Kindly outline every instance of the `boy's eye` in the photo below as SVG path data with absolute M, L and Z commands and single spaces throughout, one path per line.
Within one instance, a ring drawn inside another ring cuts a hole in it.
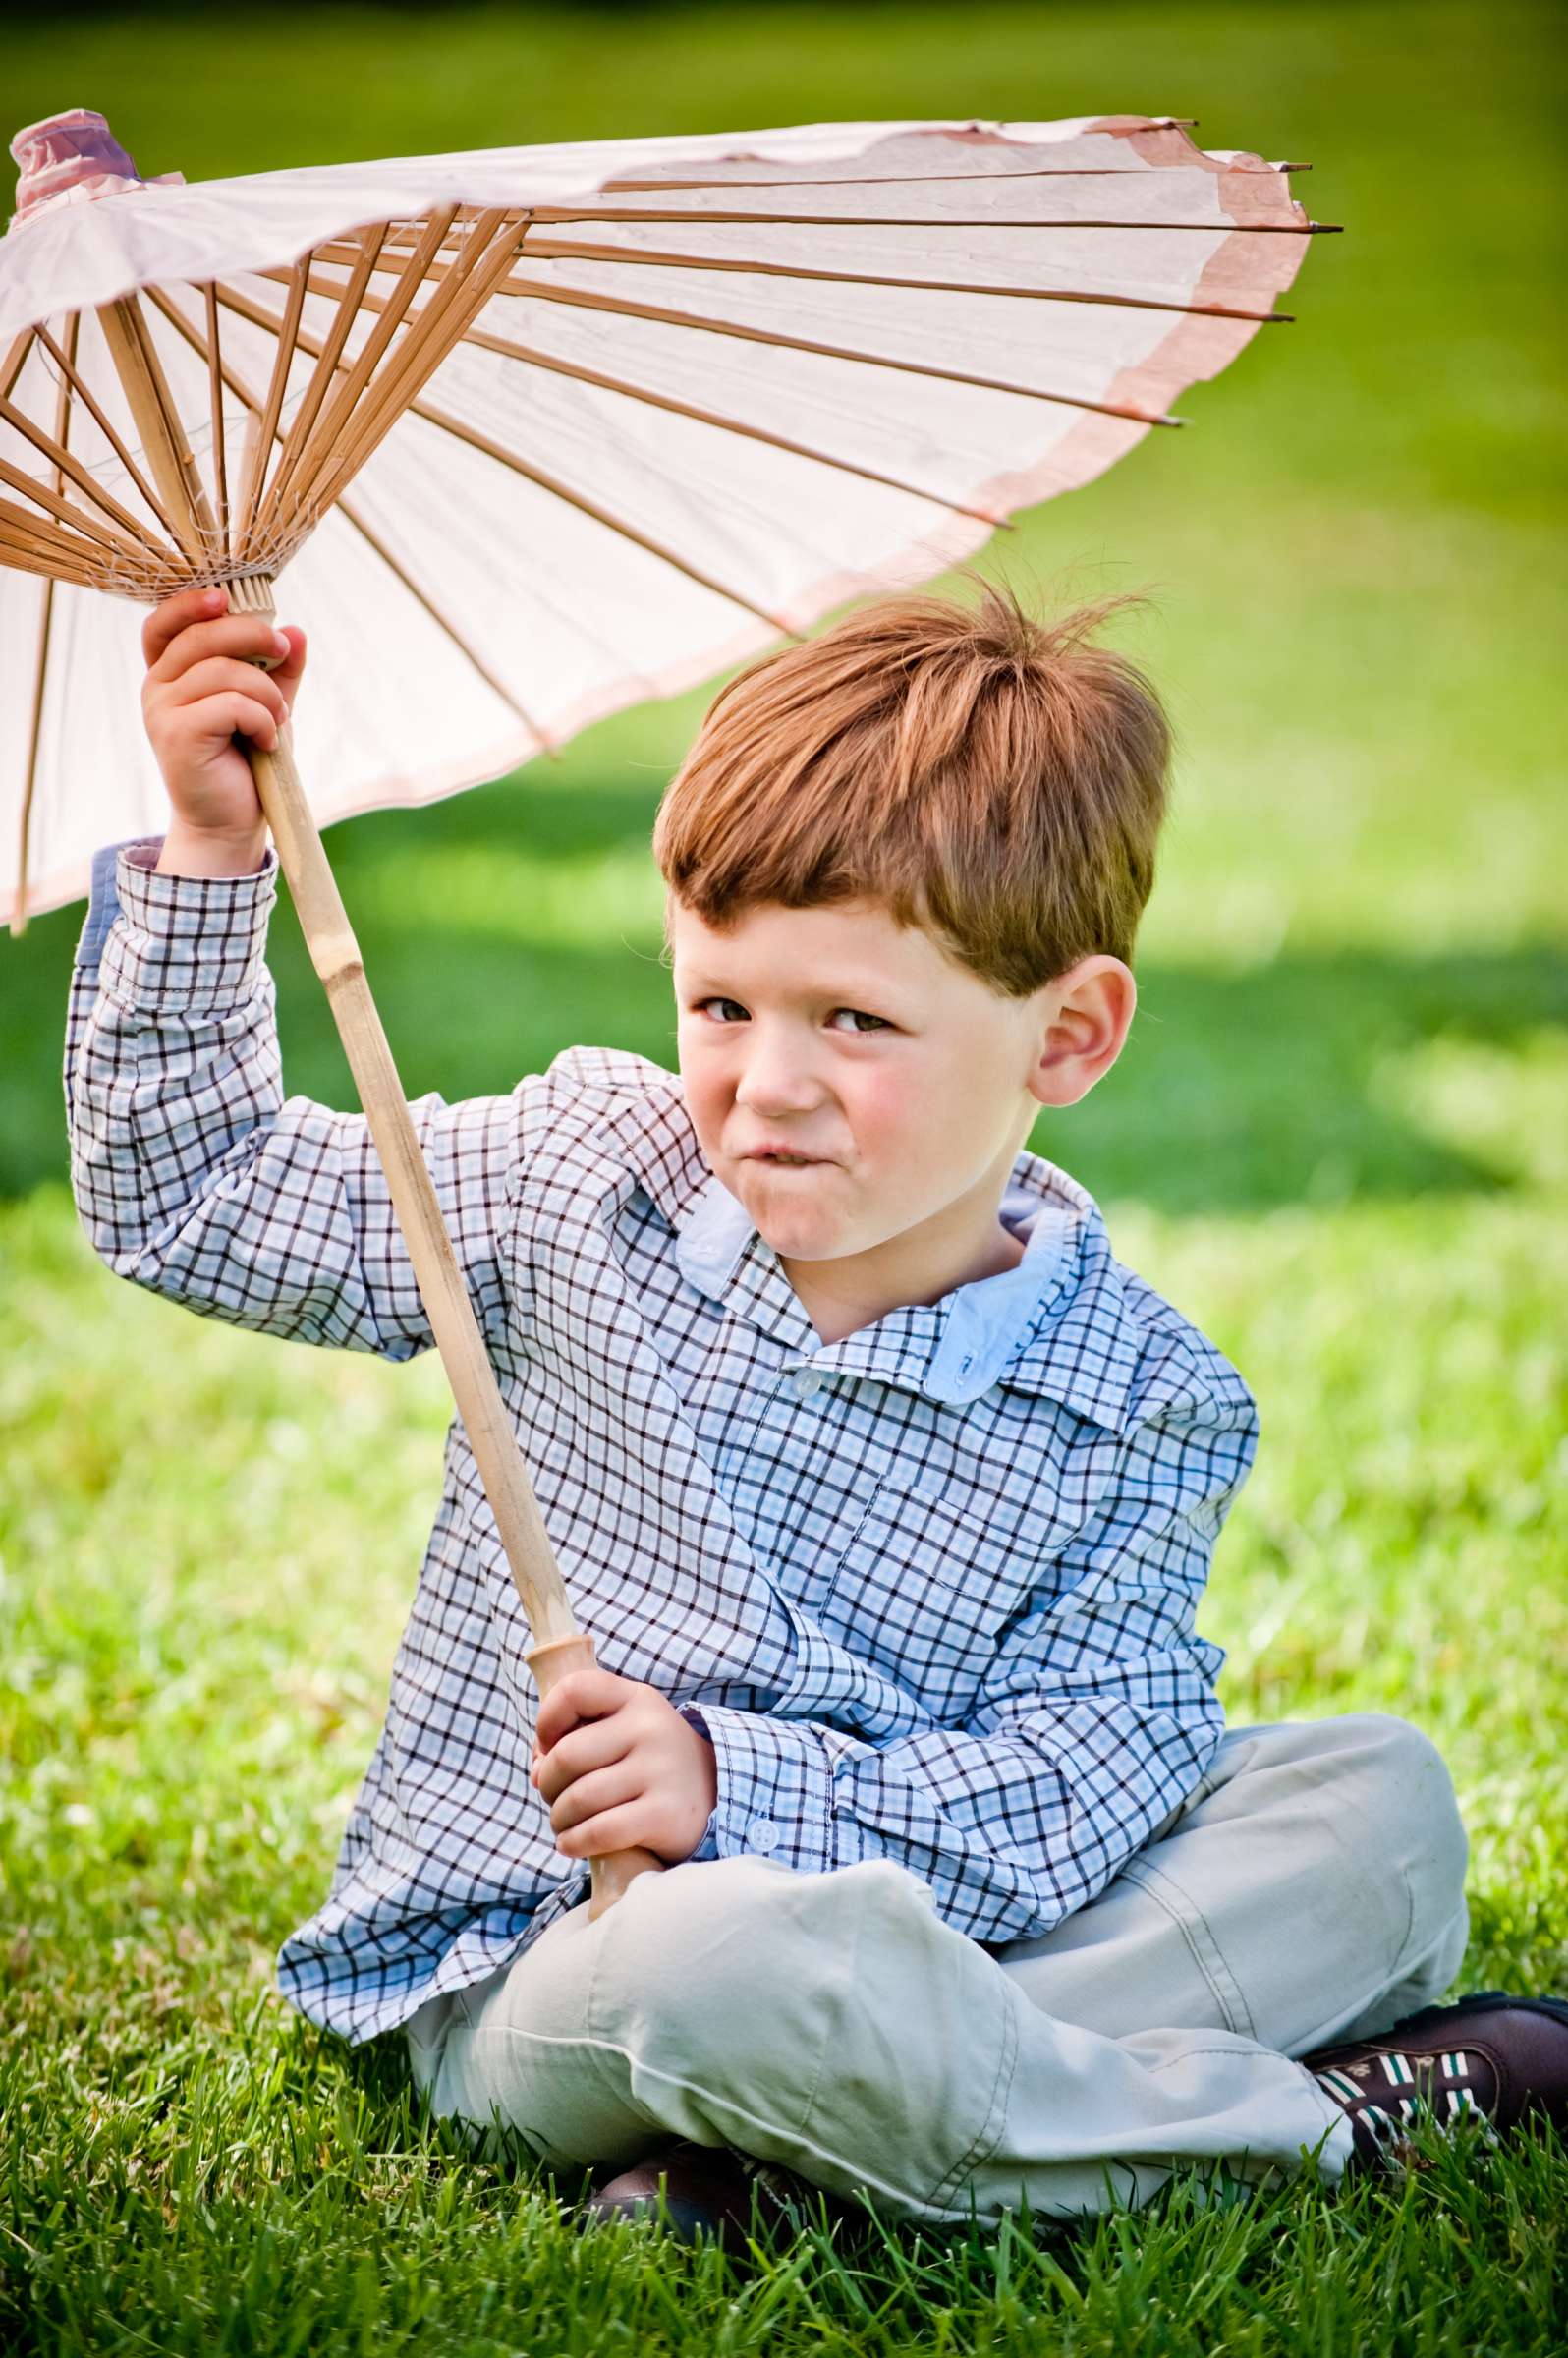
M 834 1019 L 840 1014 L 849 1015 L 853 1020 L 851 1030 L 889 1028 L 886 1021 L 866 1011 L 846 1007 L 833 1010 Z M 695 1002 L 695 1012 L 701 1013 L 712 1010 L 734 1010 L 740 1018 L 745 1019 L 746 1011 L 739 1001 L 720 996 L 714 996 Z M 731 1019 L 728 1015 L 714 1017 L 716 1021 L 727 1025 Z

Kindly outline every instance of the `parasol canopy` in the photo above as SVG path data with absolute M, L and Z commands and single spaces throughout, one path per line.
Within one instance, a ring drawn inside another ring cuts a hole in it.
M 435 797 L 500 774 L 617 707 L 696 684 L 863 592 L 914 584 L 971 553 L 1013 512 L 1088 480 L 1161 423 L 1184 387 L 1224 367 L 1273 312 L 1313 230 L 1280 164 L 1199 150 L 1179 122 L 1124 115 L 1047 123 L 876 122 L 478 151 L 214 179 L 142 181 L 100 116 L 80 108 L 17 134 L 18 209 L 0 246 L 0 921 L 80 897 L 97 845 L 166 824 L 167 800 L 136 709 L 142 668 L 137 620 L 119 602 L 287 570 L 287 613 L 308 631 L 313 662 L 293 736 L 314 821 Z M 129 367 L 178 421 L 177 448 L 147 445 L 126 390 Z

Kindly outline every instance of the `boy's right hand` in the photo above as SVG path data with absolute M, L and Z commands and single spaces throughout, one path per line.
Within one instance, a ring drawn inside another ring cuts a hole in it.
M 276 749 L 280 729 L 289 717 L 306 662 L 305 633 L 296 626 L 281 630 L 259 613 L 227 611 L 227 592 L 217 590 L 180 591 L 155 607 L 142 626 L 142 646 L 148 669 L 142 690 L 142 717 L 173 806 L 173 816 L 157 866 L 159 872 L 208 876 L 254 872 L 265 853 L 265 825 L 246 752 L 236 740 L 237 730 L 266 752 Z M 246 657 L 282 657 L 270 673 Z

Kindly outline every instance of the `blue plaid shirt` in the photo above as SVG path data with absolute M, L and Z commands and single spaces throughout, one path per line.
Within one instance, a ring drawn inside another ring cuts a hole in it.
M 1223 1655 L 1193 1626 L 1215 1536 L 1257 1447 L 1254 1403 L 1229 1362 L 1114 1257 L 1093 1200 L 1041 1156 L 1019 1153 L 999 1217 L 1027 1246 L 1020 1264 L 823 1344 L 773 1254 L 703 1161 L 677 1077 L 637 1054 L 577 1046 L 506 1094 L 412 1110 L 570 1595 L 607 1668 L 666 1692 L 712 1739 L 719 1799 L 699 1856 L 760 1852 L 805 1872 L 885 1855 L 923 1878 L 943 1920 L 991 1946 L 1042 1934 L 1096 1894 L 1198 1782 L 1222 1733 L 1213 1681 Z M 280 1336 L 406 1359 L 433 1343 L 364 1120 L 283 1093 L 265 936 L 277 867 L 223 881 L 159 876 L 153 840 L 100 853 L 71 993 L 65 1074 L 77 1204 L 89 1238 L 111 1268 L 196 1311 Z M 464 1431 L 451 1425 L 441 1497 L 376 1745 L 323 1906 L 282 1948 L 281 1987 L 308 2015 L 356 2041 L 402 2023 L 427 1998 L 491 1974 L 586 1894 L 586 1868 L 562 1858 L 528 1771 L 535 1708 L 527 1629 Z

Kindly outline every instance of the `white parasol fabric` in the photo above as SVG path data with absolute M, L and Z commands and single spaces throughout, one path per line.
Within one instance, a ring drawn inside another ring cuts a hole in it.
M 700 682 L 857 594 L 924 580 L 977 549 L 1011 513 L 1090 479 L 1161 422 L 1186 385 L 1217 374 L 1271 315 L 1313 230 L 1281 167 L 1245 153 L 1206 154 L 1170 119 L 832 124 L 709 136 L 511 148 L 184 183 L 142 183 L 99 117 L 83 108 L 18 135 L 19 209 L 0 245 L 0 920 L 80 897 L 97 845 L 164 826 L 168 805 L 139 718 L 140 601 L 190 583 L 285 572 L 278 607 L 310 634 L 311 663 L 293 737 L 317 825 L 368 808 L 425 801 L 508 771 L 601 714 Z M 208 521 L 196 544 L 163 491 L 125 396 L 128 319 L 165 385 Z M 420 321 L 451 301 L 465 306 L 465 332 L 420 376 Z

